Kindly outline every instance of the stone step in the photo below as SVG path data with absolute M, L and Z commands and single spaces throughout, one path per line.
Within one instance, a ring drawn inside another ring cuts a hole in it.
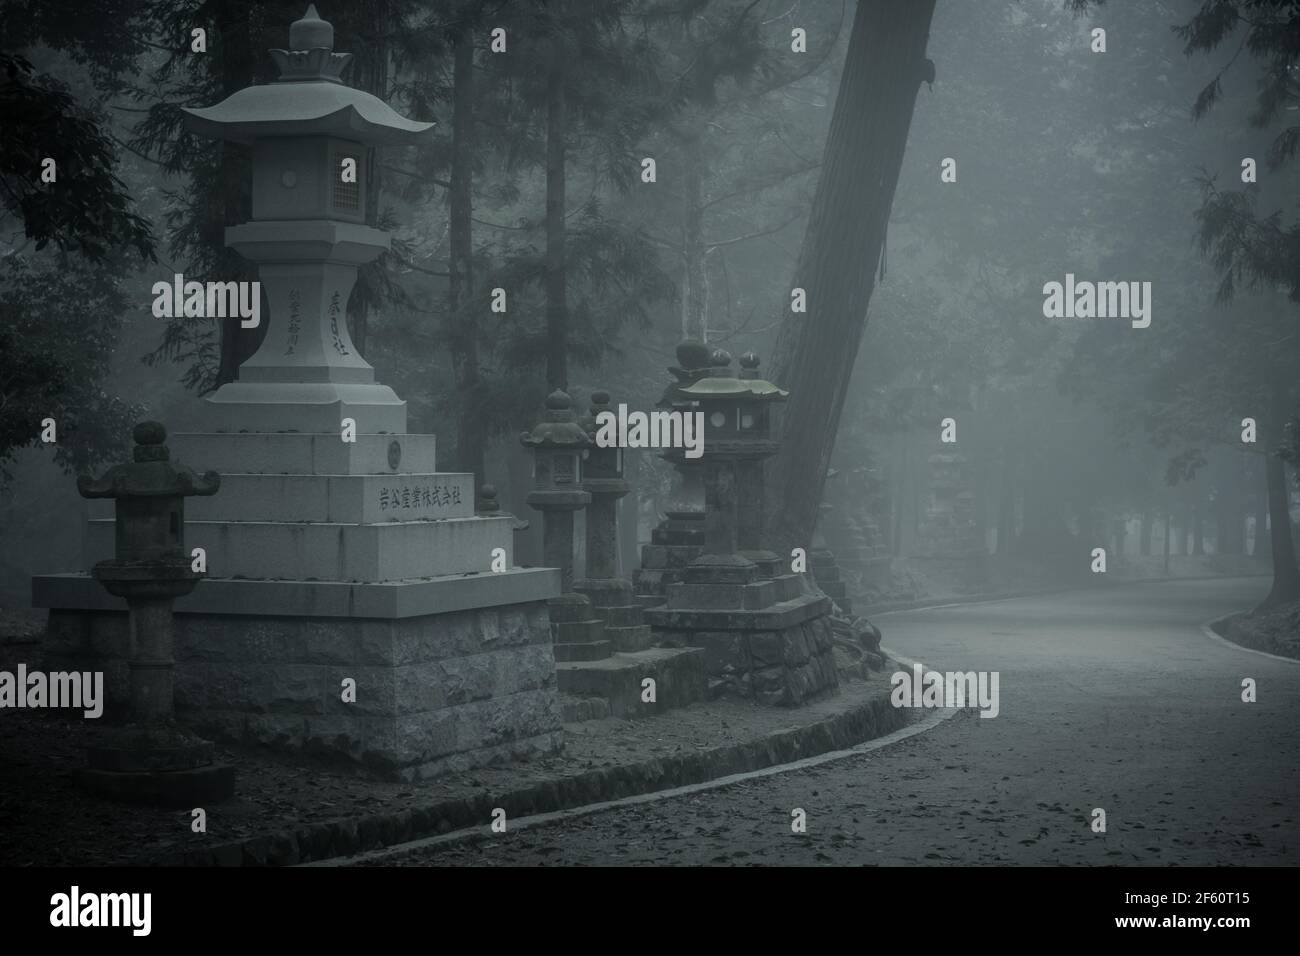
M 800 575 L 794 574 L 787 574 L 774 577 L 771 581 L 776 590 L 776 601 L 781 602 L 793 600 L 799 597 L 803 592 L 803 586 L 800 579 Z
M 598 661 L 610 658 L 613 649 L 610 641 L 604 639 L 588 642 L 557 642 L 553 644 L 554 659 L 558 662 L 587 662 Z
M 603 620 L 607 627 L 629 627 L 643 624 L 643 607 L 639 604 L 629 604 L 620 606 L 608 607 L 595 607 L 593 611 L 595 615 Z
M 579 697 L 561 693 L 560 698 L 563 723 L 576 723 L 608 717 L 610 712 L 609 703 L 604 697 Z
M 617 653 L 603 661 L 556 663 L 558 687 L 564 693 L 582 697 L 599 696 L 608 700 L 611 716 L 633 718 L 650 716 L 704 699 L 705 688 L 704 651 L 698 648 L 655 648 L 633 653 Z M 642 703 L 643 682 L 646 677 L 654 680 L 656 702 Z
M 633 598 L 643 610 L 649 608 L 661 606 L 666 603 L 666 598 L 663 594 L 647 593 L 634 593 Z
M 771 579 L 744 584 L 714 583 L 684 583 L 671 585 L 668 589 L 669 597 L 668 606 L 675 609 L 737 609 L 756 610 L 769 607 L 778 601 L 778 585 Z
M 605 635 L 617 652 L 631 652 L 644 650 L 650 648 L 655 642 L 653 631 L 648 624 L 639 624 L 632 626 L 606 626 Z
M 605 623 L 598 618 L 592 618 L 587 620 L 577 621 L 559 621 L 551 620 L 551 632 L 554 643 L 586 643 L 604 639 Z
M 186 521 L 247 521 L 357 524 L 473 517 L 475 513 L 474 476 L 468 473 L 448 473 L 377 475 L 302 475 L 222 473 L 221 490 L 214 496 L 192 497 L 186 501 Z M 92 499 L 88 504 L 90 518 L 113 518 L 115 504 L 109 499 Z
M 494 548 L 504 549 L 508 567 L 513 557 L 513 523 L 510 518 L 469 518 L 370 524 L 186 521 L 185 548 L 202 547 L 206 550 L 208 575 L 221 578 L 382 582 L 490 570 Z M 115 554 L 115 523 L 110 519 L 96 519 L 89 522 L 84 559 L 88 567 Z
M 357 434 L 355 442 L 343 442 L 339 431 L 322 433 L 298 432 L 255 433 L 247 432 L 182 432 L 170 434 L 167 441 L 173 459 L 198 471 L 214 470 L 220 473 L 316 475 L 436 474 L 436 439 L 434 435 L 384 434 Z

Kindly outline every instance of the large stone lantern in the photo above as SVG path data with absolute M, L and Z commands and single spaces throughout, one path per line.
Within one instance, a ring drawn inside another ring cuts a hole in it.
M 239 367 L 238 381 L 225 384 L 209 399 L 220 430 L 338 432 L 342 417 L 354 418 L 359 433 L 405 433 L 405 405 L 389 387 L 375 382 L 374 369 L 359 355 L 346 330 L 346 307 L 359 267 L 390 248 L 390 236 L 366 225 L 367 147 L 410 144 L 435 125 L 405 119 L 377 97 L 344 84 L 340 77 L 352 54 L 333 52 L 333 28 L 311 8 L 289 28 L 289 50 L 271 50 L 280 75 L 276 82 L 243 88 L 209 109 L 185 109 L 187 129 L 197 134 L 252 146 L 252 220 L 226 229 L 226 244 L 259 266 L 259 276 L 274 318 L 259 350 Z

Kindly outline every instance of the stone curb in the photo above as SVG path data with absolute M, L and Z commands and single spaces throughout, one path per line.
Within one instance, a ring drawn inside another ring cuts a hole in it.
M 608 767 L 570 776 L 545 779 L 519 790 L 429 804 L 398 812 L 338 818 L 210 847 L 135 861 L 137 865 L 193 866 L 281 866 L 333 858 L 490 823 L 493 809 L 500 807 L 512 818 L 541 814 L 718 779 L 847 748 L 901 729 L 911 722 L 911 711 L 891 706 L 888 689 L 862 704 L 810 724 L 759 738 L 682 755 Z
M 1237 619 L 1250 614 L 1251 610 L 1240 610 L 1202 624 L 1202 631 L 1210 638 L 1232 650 L 1251 654 L 1286 663 L 1300 664 L 1300 657 L 1291 657 L 1257 649 L 1240 643 L 1230 635 L 1230 625 Z

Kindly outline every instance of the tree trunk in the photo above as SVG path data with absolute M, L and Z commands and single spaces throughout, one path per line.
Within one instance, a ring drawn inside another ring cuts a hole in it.
M 1289 498 L 1285 464 L 1280 454 L 1284 444 L 1285 403 L 1279 393 L 1273 403 L 1273 413 L 1267 425 L 1267 450 L 1265 466 L 1273 575 L 1272 587 L 1262 606 L 1267 607 L 1300 600 L 1300 571 L 1297 567 L 1289 509 Z
M 1009 556 L 1013 551 L 1015 522 L 1015 472 L 1016 462 L 1014 450 L 1009 442 L 1004 451 L 1004 460 L 998 517 L 997 554 L 1003 557 Z
M 248 147 L 222 141 L 219 177 L 207 204 L 210 234 L 217 248 L 214 256 L 221 281 L 254 281 L 257 277 L 256 266 L 223 245 L 226 226 L 251 219 L 250 158 Z M 228 96 L 251 84 L 254 72 L 251 29 L 246 9 L 241 4 L 227 1 L 216 4 L 212 14 L 221 45 L 220 70 L 223 95 Z M 270 319 L 264 295 L 260 308 L 263 319 L 258 328 L 244 329 L 238 316 L 220 319 L 219 335 L 220 343 L 216 386 L 235 381 L 240 365 L 256 351 L 265 336 Z
M 547 390 L 567 389 L 567 316 L 565 262 L 566 150 L 566 108 L 564 84 L 565 50 L 564 34 L 557 23 L 553 23 L 547 85 L 546 182 L 546 272 Z
M 893 497 L 892 532 L 891 550 L 894 556 L 901 556 L 903 551 L 904 517 L 909 487 L 909 444 L 907 431 L 903 431 L 897 436 L 900 449 L 897 470 L 896 493 Z
M 683 174 L 682 244 L 683 270 L 682 299 L 682 337 L 706 341 L 706 318 L 707 314 L 704 251 L 702 235 L 702 204 L 703 160 L 699 128 L 692 125 L 683 136 L 682 147 L 684 165 Z
M 478 308 L 464 308 L 474 294 L 473 275 L 472 200 L 474 104 L 474 35 L 466 29 L 455 42 L 453 70 L 453 119 L 449 206 L 449 265 L 448 312 L 454 325 L 451 337 L 451 355 L 456 385 L 457 462 L 461 472 L 473 472 L 476 491 L 485 481 L 485 433 L 480 414 L 477 320 Z
M 845 396 L 858 352 L 874 282 L 874 270 L 863 265 L 878 263 L 920 82 L 926 67 L 925 48 L 936 0 L 913 0 L 904 4 L 882 0 L 859 0 L 823 159 L 823 166 L 793 284 L 805 290 L 808 313 L 787 312 L 781 328 L 772 367 L 774 381 L 790 390 L 782 446 L 769 471 L 768 503 L 774 548 L 781 553 L 810 543 Z
M 1192 518 L 1193 524 L 1193 555 L 1204 555 L 1204 531 L 1203 508 L 1202 510 L 1199 497 L 1193 504 Z
M 1141 521 L 1141 529 L 1140 534 L 1141 538 L 1139 552 L 1140 556 L 1149 556 L 1151 553 L 1151 542 L 1153 527 L 1153 514 L 1151 508 L 1149 507 L 1143 510 Z
M 1269 560 L 1271 551 L 1268 526 L 1269 498 L 1267 487 L 1268 478 L 1266 461 L 1260 459 L 1254 472 L 1256 491 L 1254 544 L 1251 556 L 1260 561 Z M 1264 489 L 1260 489 L 1259 477 L 1264 477 Z
M 1169 574 L 1169 549 L 1174 539 L 1174 512 L 1167 501 L 1165 503 L 1165 575 Z

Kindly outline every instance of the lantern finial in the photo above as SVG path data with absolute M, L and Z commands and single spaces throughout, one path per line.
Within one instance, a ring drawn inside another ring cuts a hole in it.
M 289 48 L 294 51 L 304 51 L 314 49 L 334 50 L 334 30 L 332 24 L 320 18 L 313 2 L 308 8 L 303 17 L 290 25 Z

